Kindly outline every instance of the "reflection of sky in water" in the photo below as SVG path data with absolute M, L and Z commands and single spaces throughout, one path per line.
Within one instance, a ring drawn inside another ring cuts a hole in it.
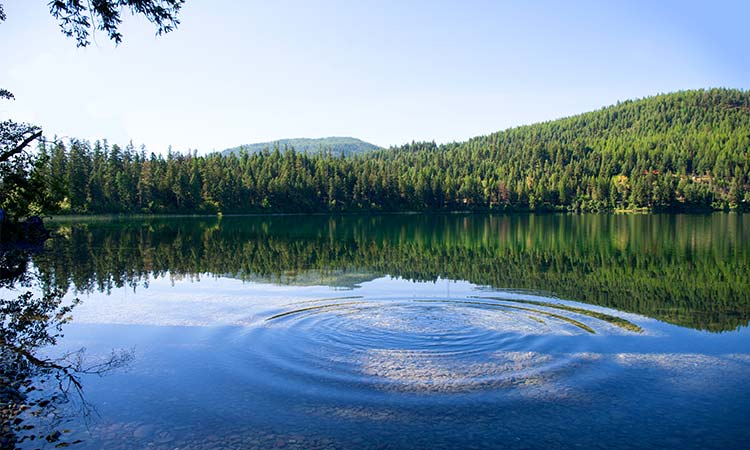
M 135 291 L 124 288 L 107 295 L 96 293 L 82 298 L 85 302 L 75 310 L 75 323 L 148 325 L 163 326 L 190 326 L 249 325 L 264 320 L 269 308 L 278 308 L 301 297 L 330 296 L 331 290 L 325 287 L 299 288 L 264 284 L 248 283 L 233 279 L 206 276 L 200 282 L 187 280 L 173 281 L 168 278 L 150 280 L 148 289 L 139 287 Z
M 110 294 L 83 296 L 62 347 L 87 346 L 93 354 L 103 354 L 114 348 L 135 348 L 136 360 L 130 370 L 103 378 L 86 379 L 86 393 L 102 414 L 90 433 L 77 432 L 90 448 L 107 447 L 124 439 L 125 447 L 199 448 L 208 441 L 213 447 L 366 448 L 379 441 L 387 448 L 447 448 L 459 442 L 494 448 L 499 441 L 523 448 L 517 438 L 560 446 L 573 441 L 586 445 L 602 444 L 601 436 L 611 433 L 629 441 L 607 441 L 608 446 L 730 446 L 746 437 L 750 395 L 740 388 L 750 376 L 747 329 L 720 335 L 686 329 L 638 316 L 523 292 L 496 291 L 463 282 L 418 283 L 383 277 L 346 291 L 319 286 L 283 286 L 204 276 L 200 281 L 152 279 L 147 289 L 117 289 Z M 527 302 L 545 302 L 616 316 L 643 328 L 638 333 L 583 313 Z M 699 429 L 712 439 L 695 438 L 689 430 L 678 436 L 670 431 Z

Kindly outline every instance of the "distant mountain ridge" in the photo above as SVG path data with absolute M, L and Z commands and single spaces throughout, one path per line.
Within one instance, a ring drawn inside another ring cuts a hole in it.
M 329 151 L 335 156 L 349 156 L 368 153 L 382 148 L 378 146 L 353 137 L 326 137 L 324 138 L 302 138 L 282 139 L 274 141 L 242 145 L 235 147 L 226 149 L 221 152 L 224 155 L 239 153 L 244 150 L 251 154 L 258 153 L 266 149 L 272 151 L 278 147 L 282 152 L 287 148 L 293 148 L 296 152 L 312 154 L 323 153 Z

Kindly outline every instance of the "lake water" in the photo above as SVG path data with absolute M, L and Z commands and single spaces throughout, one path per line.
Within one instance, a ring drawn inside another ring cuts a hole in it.
M 80 298 L 57 346 L 40 350 L 50 357 L 85 348 L 85 359 L 98 362 L 114 351 L 128 353 L 130 361 L 104 375 L 82 375 L 83 397 L 57 403 L 53 414 L 23 417 L 39 438 L 20 442 L 20 449 L 77 442 L 71 448 L 420 448 L 740 448 L 750 443 L 750 217 L 732 214 L 704 215 L 436 215 L 182 218 L 54 223 L 57 237 L 47 242 L 45 253 L 32 254 L 30 266 L 45 287 L 66 289 L 65 302 Z M 63 433 L 51 444 L 40 437 L 53 428 Z M 44 395 L 56 388 L 48 381 Z

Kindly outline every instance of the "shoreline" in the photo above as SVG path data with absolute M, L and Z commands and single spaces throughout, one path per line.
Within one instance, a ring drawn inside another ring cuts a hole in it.
M 501 211 L 479 210 L 441 211 L 376 211 L 324 212 L 275 212 L 208 214 L 191 214 L 169 213 L 147 214 L 140 213 L 52 215 L 44 216 L 45 220 L 55 223 L 85 221 L 102 221 L 128 219 L 166 219 L 177 218 L 214 219 L 244 217 L 264 217 L 337 216 L 341 217 L 352 216 L 443 216 L 470 215 L 494 215 L 499 216 L 522 215 L 613 215 L 689 215 L 734 214 L 750 214 L 750 211 L 734 210 L 673 210 L 629 209 L 617 209 L 601 211 Z

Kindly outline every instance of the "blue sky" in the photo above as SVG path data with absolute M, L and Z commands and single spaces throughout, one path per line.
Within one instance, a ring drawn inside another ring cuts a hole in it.
M 5 0 L 7 22 L 0 24 L 0 86 L 15 92 L 17 101 L 0 103 L 0 118 L 10 117 L 42 125 L 48 134 L 146 145 L 149 151 L 198 149 L 200 154 L 240 144 L 292 137 L 354 136 L 386 147 L 414 140 L 457 141 L 511 127 L 576 114 L 624 100 L 684 89 L 711 87 L 750 88 L 750 37 L 747 33 L 750 1 L 553 2 L 529 1 L 303 1 L 187 0 L 181 15 L 182 25 L 173 33 L 155 38 L 153 27 L 142 19 L 126 16 L 122 27 L 124 42 L 116 47 L 99 31 L 95 44 L 81 50 L 61 34 L 44 0 Z

